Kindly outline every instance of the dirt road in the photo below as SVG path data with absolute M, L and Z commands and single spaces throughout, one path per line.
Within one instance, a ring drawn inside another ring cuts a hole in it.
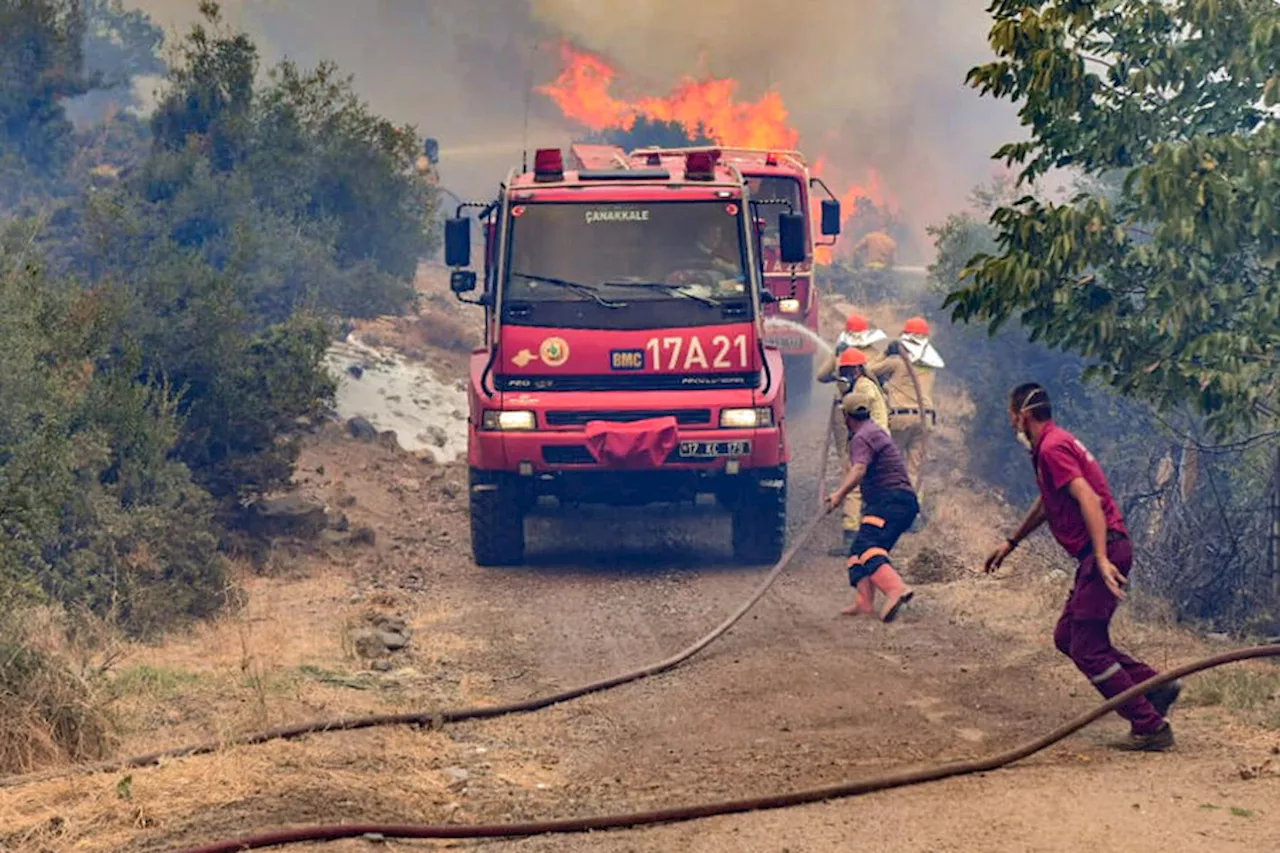
M 432 823 L 511 820 L 597 814 L 777 792 L 998 751 L 1046 731 L 1097 702 L 1094 693 L 1050 646 L 1049 636 L 1063 581 L 1046 580 L 1052 551 L 1029 548 L 1000 581 L 967 573 L 1009 510 L 965 484 L 956 466 L 933 466 L 929 526 L 902 543 L 907 575 L 921 582 L 919 599 L 891 627 L 837 616 L 850 594 L 838 560 L 825 556 L 838 534 L 833 520 L 754 612 L 714 647 L 674 673 L 538 713 L 429 731 L 377 730 L 228 750 L 155 768 L 0 790 L 0 851 L 158 851 L 295 824 L 364 821 Z M 727 520 L 713 512 L 606 511 L 534 521 L 530 566 L 479 570 L 468 557 L 465 473 L 330 431 L 306 449 L 302 487 L 334 501 L 351 496 L 350 521 L 378 530 L 377 547 L 298 556 L 283 575 L 250 578 L 247 610 L 158 647 L 133 649 L 124 672 L 150 686 L 127 704 L 124 754 L 287 720 L 517 699 L 584 682 L 666 656 L 710 628 L 746 596 L 762 574 L 729 565 Z M 915 851 L 1275 851 L 1280 843 L 1280 736 L 1217 708 L 1184 708 L 1174 716 L 1181 748 L 1170 755 L 1131 756 L 1106 746 L 1125 729 L 1109 720 L 1008 771 L 822 805 L 622 833 L 503 842 L 503 849 L 537 851 L 825 853 L 840 850 Z M 378 670 L 353 655 L 347 629 L 369 611 L 398 614 L 413 630 L 411 645 Z M 797 524 L 816 503 L 817 421 L 796 424 L 791 516 Z M 1205 649 L 1187 635 L 1127 622 L 1122 641 L 1158 665 L 1198 657 Z M 366 851 L 383 848 L 352 841 L 295 850 Z M 396 843 L 391 849 L 436 849 L 442 845 Z

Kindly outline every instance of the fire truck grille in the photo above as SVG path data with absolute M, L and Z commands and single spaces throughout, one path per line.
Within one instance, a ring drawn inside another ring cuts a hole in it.
M 525 376 L 500 375 L 494 376 L 494 383 L 498 391 L 523 392 L 552 391 L 647 391 L 670 390 L 706 390 L 759 387 L 762 379 L 760 372 L 697 375 L 681 374 L 586 375 L 559 375 Z
M 585 464 L 595 464 L 595 459 L 585 445 L 572 445 L 568 446 L 543 446 L 542 451 L 543 459 L 547 464 L 560 465 Z
M 626 423 L 665 417 L 674 417 L 679 425 L 684 426 L 709 424 L 711 420 L 711 409 L 682 409 L 676 410 L 564 411 L 548 411 L 545 416 L 548 426 L 583 426 L 592 421 L 605 421 Z

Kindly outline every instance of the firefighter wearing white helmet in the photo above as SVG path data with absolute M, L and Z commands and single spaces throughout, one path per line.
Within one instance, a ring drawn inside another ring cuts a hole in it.
M 921 412 L 934 426 L 937 418 L 933 398 L 933 389 L 937 370 L 945 367 L 944 361 L 930 342 L 930 328 L 922 317 L 912 317 L 905 322 L 899 339 L 890 342 L 885 351 L 888 358 L 872 367 L 875 376 L 887 389 L 889 408 L 889 424 L 892 435 L 904 455 L 910 479 L 918 495 L 920 491 L 920 476 L 924 461 L 926 428 L 921 422 Z M 900 351 L 906 354 L 915 372 L 920 388 L 919 395 L 911 377 L 898 357 Z
M 838 358 L 847 348 L 854 348 L 863 352 L 867 357 L 869 365 L 875 365 L 881 356 L 873 349 L 876 343 L 887 340 L 887 336 L 881 329 L 873 327 L 865 316 L 852 312 L 847 318 L 844 329 L 837 338 L 832 353 L 819 367 L 817 379 L 820 383 L 830 383 L 838 380 Z

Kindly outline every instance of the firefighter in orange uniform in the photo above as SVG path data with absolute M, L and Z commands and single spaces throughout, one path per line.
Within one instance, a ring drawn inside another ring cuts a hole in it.
M 879 272 L 890 269 L 894 266 L 896 259 L 897 242 L 885 231 L 874 231 L 862 238 L 855 246 L 853 251 L 856 258 L 861 259 L 867 269 Z

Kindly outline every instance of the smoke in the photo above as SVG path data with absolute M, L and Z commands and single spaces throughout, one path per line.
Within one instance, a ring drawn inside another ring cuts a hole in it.
M 873 167 L 900 202 L 903 214 L 918 231 L 962 204 L 971 186 L 991 176 L 990 153 L 1019 132 L 1008 105 L 981 100 L 962 84 L 966 70 L 987 58 L 985 0 L 698 0 L 362 0 L 235 0 L 222 3 L 226 18 L 255 37 L 269 63 L 287 55 L 306 65 L 330 58 L 356 77 L 356 87 L 378 111 L 441 139 L 444 182 L 460 194 L 487 194 L 519 158 L 523 143 L 564 145 L 577 131 L 535 87 L 554 79 L 560 67 L 556 42 L 563 37 L 602 55 L 619 68 L 620 96 L 664 95 L 684 75 L 706 73 L 740 79 L 743 97 L 755 97 L 772 87 L 782 95 L 808 153 L 822 153 L 854 180 Z M 196 19 L 195 0 L 126 0 L 150 12 L 163 25 L 184 28 Z
M 857 179 L 874 167 L 901 203 L 904 216 L 919 230 L 962 205 L 972 185 L 991 176 L 990 153 L 1017 134 L 1017 122 L 1008 106 L 982 100 L 963 84 L 967 69 L 988 59 L 986 0 L 755 0 L 749 5 L 737 0 L 652 0 L 624 3 L 601 3 L 596 0 L 531 0 L 535 19 L 564 34 L 583 47 L 606 56 L 625 71 L 619 77 L 648 89 L 637 94 L 665 93 L 682 75 L 701 72 L 740 80 L 747 95 L 776 88 L 783 97 L 808 154 L 826 153 L 834 163 Z

